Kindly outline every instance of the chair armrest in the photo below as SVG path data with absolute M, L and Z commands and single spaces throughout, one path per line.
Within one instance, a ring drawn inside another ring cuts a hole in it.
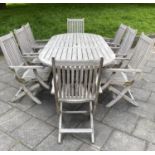
M 27 53 L 23 54 L 23 56 L 38 56 L 40 54 L 38 53 Z
M 120 45 L 112 42 L 107 42 L 109 46 L 114 47 L 120 47 Z
M 32 49 L 36 50 L 37 49 L 38 50 L 44 48 L 44 45 L 34 45 L 33 44 Z
M 114 59 L 119 60 L 130 60 L 130 58 L 124 57 L 117 57 Z
M 28 58 L 37 58 L 39 56 L 37 55 L 28 55 L 26 56 L 27 55 L 21 57 Z
M 103 37 L 106 42 L 112 42 L 114 40 L 112 38 L 104 37 Z
M 28 54 L 23 54 L 22 57 L 27 58 L 37 58 L 39 55 L 39 53 L 26 53 Z
M 120 56 L 124 57 L 128 55 L 123 53 L 122 53 L 118 53 L 115 55 L 119 57 Z
M 48 39 L 38 39 L 37 38 L 36 43 L 41 43 L 48 42 L 50 40 Z
M 119 49 L 120 49 L 120 47 L 116 47 L 110 46 L 111 49 L 115 51 Z
M 140 69 L 129 69 L 115 68 L 109 68 L 105 70 L 108 70 L 106 71 L 119 72 L 123 72 L 130 73 L 128 72 L 135 73 L 142 73 L 142 70 Z
M 35 66 L 9 66 L 9 68 L 14 69 L 21 69 L 19 68 L 24 69 L 43 69 L 45 67 L 43 66 L 39 66 L 33 65 Z

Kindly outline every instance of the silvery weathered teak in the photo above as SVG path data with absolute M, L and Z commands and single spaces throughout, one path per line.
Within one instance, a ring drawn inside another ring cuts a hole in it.
M 131 87 L 137 79 L 138 78 L 142 75 L 142 70 L 145 64 L 147 59 L 148 59 L 154 44 L 153 40 L 145 35 L 143 33 L 140 37 L 138 42 L 135 48 L 134 49 L 133 54 L 130 60 L 121 68 L 112 68 L 104 70 L 102 76 L 102 80 L 101 80 L 104 84 L 102 88 L 104 90 L 108 87 L 110 91 L 111 91 L 117 96 L 111 102 L 107 104 L 107 107 L 110 107 L 115 104 L 122 98 L 123 98 L 131 103 L 136 106 L 138 105 L 135 100 L 132 94 L 130 89 Z M 107 79 L 106 76 L 106 71 L 111 73 L 111 77 L 110 75 Z M 121 85 L 122 89 L 122 90 L 116 88 L 119 86 L 120 87 Z
M 35 103 L 40 104 L 41 104 L 41 102 L 38 98 L 33 95 L 34 91 L 41 86 L 42 86 L 47 89 L 49 89 L 49 86 L 44 82 L 48 81 L 49 73 L 49 68 L 44 67 L 42 66 L 32 65 L 28 65 L 22 56 L 19 48 L 12 32 L 11 33 L 4 36 L 0 37 L 0 45 L 5 58 L 8 65 L 10 69 L 14 72 L 16 80 L 17 80 L 20 85 L 20 89 L 19 90 L 16 94 L 14 98 L 13 97 L 12 102 L 14 102 L 27 94 Z M 47 71 L 48 69 L 48 73 Z
M 73 19 L 67 18 L 67 33 L 84 33 L 84 18 L 80 19 Z
M 56 102 L 57 110 L 59 114 L 59 127 L 58 140 L 59 144 L 61 142 L 61 138 L 63 133 L 90 133 L 91 135 L 91 140 L 93 144 L 94 142 L 94 128 L 93 117 L 93 113 L 98 102 L 99 87 L 100 81 L 101 68 L 103 65 L 103 57 L 99 60 L 81 61 L 56 61 L 53 57 L 52 62 L 53 74 L 54 78 L 54 82 L 55 98 Z M 62 120 L 64 112 L 66 114 L 82 114 L 89 113 L 90 117 L 90 128 L 63 128 L 62 125 Z M 72 104 L 89 104 L 89 111 L 79 111 L 78 110 L 72 111 L 64 111 L 63 108 L 64 103 Z
M 35 49 L 39 49 L 43 48 L 46 44 L 48 40 L 49 39 L 35 40 L 35 39 L 31 28 L 29 23 L 25 24 L 27 25 L 23 25 L 24 28 L 28 38 L 30 42 L 32 47 Z
M 18 29 L 13 31 L 15 32 L 14 33 L 19 46 L 21 50 L 23 56 L 26 57 L 33 58 L 38 57 L 38 53 L 33 50 L 35 49 L 33 49 L 29 40 L 25 31 L 24 27 L 22 27 Z
M 105 39 L 110 46 L 119 46 L 120 45 L 123 38 L 125 34 L 127 27 L 126 25 L 122 24 L 121 24 L 118 29 L 115 35 L 114 39 L 110 39 L 106 38 Z
M 99 60 L 102 56 L 104 59 L 103 66 L 105 66 L 111 64 L 115 59 L 115 55 L 111 48 L 109 47 L 102 36 L 93 34 L 83 33 L 68 33 L 64 34 L 56 35 L 52 37 L 51 38 L 47 44 L 40 53 L 39 56 L 39 60 L 44 64 L 49 65 L 47 66 L 52 66 L 52 63 L 51 60 L 53 56 L 56 60 L 77 61 L 76 60 L 82 61 L 80 60 Z
M 138 31 L 131 28 L 129 26 L 126 31 L 125 36 L 124 36 L 120 46 L 118 49 L 119 50 L 116 50 L 116 54 L 119 56 L 127 56 L 130 49 L 131 48 L 135 38 L 137 32 Z M 112 48 L 112 49 L 116 49 L 115 48 L 116 47 Z

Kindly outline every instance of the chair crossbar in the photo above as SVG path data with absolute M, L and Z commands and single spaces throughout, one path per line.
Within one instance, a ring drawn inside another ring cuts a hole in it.
M 73 129 L 75 128 L 69 129 L 71 128 L 67 128 L 63 129 L 60 129 L 60 133 L 92 133 L 93 130 L 88 128 L 89 129 L 84 128 L 76 129 L 78 128 Z
M 88 111 L 62 111 L 62 113 L 69 114 L 85 114 L 90 112 Z

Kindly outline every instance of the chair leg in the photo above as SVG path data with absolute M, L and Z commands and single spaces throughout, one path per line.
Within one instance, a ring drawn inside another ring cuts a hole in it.
M 20 94 L 22 90 L 23 92 L 23 90 L 21 86 L 15 95 L 16 98 L 19 94 L 19 92 Z
M 135 99 L 132 94 L 130 89 L 128 92 L 132 100 L 132 104 L 136 106 L 138 106 L 138 104 L 135 100 Z
M 130 86 L 129 86 L 129 90 L 126 92 L 129 93 L 130 97 L 124 94 L 123 98 L 127 101 L 134 105 L 134 106 L 138 106 L 138 103 L 135 100 L 130 90 Z M 113 92 L 118 95 L 121 93 L 121 92 L 113 87 L 110 87 L 110 90 L 113 91 Z M 130 98 L 130 97 L 132 97 Z
M 27 88 L 25 87 L 27 86 L 23 85 L 23 89 L 25 92 L 35 103 L 40 104 L 42 103 L 37 97 L 33 96 L 32 92 Z
M 14 102 L 20 99 L 26 95 L 26 93 L 23 88 L 23 87 L 22 85 L 11 101 L 12 102 Z M 34 90 L 39 88 L 41 86 L 38 84 L 39 83 L 35 84 L 29 88 L 30 91 L 34 91 Z M 21 91 L 23 92 L 20 92 Z
M 116 98 L 106 105 L 107 108 L 108 106 L 108 108 L 112 106 L 118 102 L 121 98 L 123 98 L 135 106 L 138 106 L 138 102 L 137 104 L 136 102 L 133 96 L 132 97 L 131 94 L 132 95 L 130 91 L 130 87 L 132 86 L 125 87 L 121 92 L 115 88 L 111 86 L 110 85 L 109 90 L 114 92 L 114 93 L 118 95 Z M 131 98 L 126 95 L 125 95 L 128 91 L 129 93 L 130 94 Z
M 50 89 L 49 85 L 48 85 L 42 80 L 38 74 L 37 70 L 35 68 L 33 71 L 37 79 L 41 86 L 45 88 L 46 89 Z
M 111 80 L 107 81 L 102 87 L 101 85 L 102 93 L 110 84 Z
M 91 137 L 91 142 L 94 143 L 94 125 L 93 114 L 93 110 L 92 106 L 93 108 L 92 102 L 89 103 L 90 107 L 90 125 L 92 130 Z
M 90 110 L 89 109 L 90 121 L 90 128 L 62 128 L 62 117 L 63 113 L 72 114 L 77 114 L 82 113 L 84 114 L 88 111 L 64 111 L 62 110 L 63 108 L 62 102 L 60 102 L 59 119 L 58 134 L 58 143 L 61 143 L 62 139 L 62 134 L 65 133 L 87 133 L 91 134 L 91 142 L 94 143 L 94 127 L 93 112 L 93 103 L 91 102 L 89 102 L 89 106 Z
M 108 108 L 112 106 L 118 102 L 128 91 L 129 89 L 129 87 L 124 88 L 120 93 L 119 93 L 117 97 L 106 105 L 107 108 L 108 106 Z M 114 88 L 111 86 L 110 85 L 109 90 L 112 90 Z
M 62 135 L 61 131 L 62 127 L 62 102 L 60 102 L 60 108 L 59 119 L 59 123 L 58 136 L 58 143 L 61 143 Z

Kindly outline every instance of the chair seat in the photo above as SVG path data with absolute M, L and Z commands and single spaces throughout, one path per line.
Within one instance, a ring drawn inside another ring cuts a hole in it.
M 64 100 L 64 96 L 62 100 L 61 97 L 59 100 L 63 102 L 68 102 L 72 103 L 70 102 L 77 103 L 75 102 L 80 103 L 78 102 L 82 103 L 85 102 L 94 101 L 95 99 L 95 94 L 91 94 L 87 97 L 83 97 L 82 99 L 81 95 L 77 96 L 74 96 L 70 95 L 71 92 L 69 86 L 66 84 L 64 87 L 66 89 L 65 93 L 66 93 L 65 96 L 66 96 Z M 55 94 L 54 87 L 54 82 L 52 79 L 52 86 L 53 86 L 51 90 L 51 94 Z M 80 90 L 80 92 L 84 92 L 84 90 L 85 90 L 83 85 L 79 88 Z M 102 92 L 101 87 L 99 92 Z M 67 89 L 68 87 L 69 89 L 67 91 Z M 63 90 L 63 89 L 62 87 L 62 92 Z M 87 94 L 87 89 L 86 92 Z
M 46 67 L 42 69 L 37 69 L 37 71 L 39 75 L 43 81 L 47 81 L 49 77 L 51 72 L 51 68 L 50 67 Z M 23 73 L 22 77 L 25 81 L 34 80 L 36 79 L 36 77 L 32 69 L 28 69 Z

